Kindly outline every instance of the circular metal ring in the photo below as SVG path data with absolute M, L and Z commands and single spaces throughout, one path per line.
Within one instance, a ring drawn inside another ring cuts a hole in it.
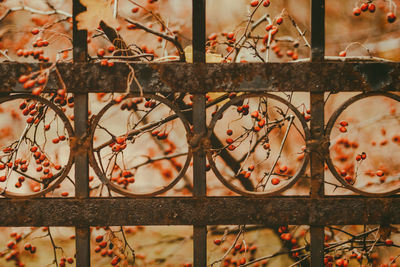
M 177 175 L 170 183 L 163 187 L 159 189 L 149 193 L 134 193 L 115 184 L 108 179 L 105 174 L 101 169 L 97 161 L 95 156 L 94 145 L 93 141 L 97 126 L 100 120 L 109 109 L 116 104 L 119 104 L 114 100 L 112 100 L 104 107 L 101 110 L 95 117 L 91 125 L 90 134 L 90 140 L 91 144 L 89 150 L 89 161 L 96 174 L 100 179 L 107 187 L 113 191 L 128 197 L 151 197 L 162 194 L 166 192 L 175 186 L 182 178 L 185 174 L 190 164 L 192 156 L 192 151 L 189 145 L 188 150 L 185 162 Z M 177 117 L 182 123 L 186 131 L 187 136 L 186 136 L 189 141 L 189 136 L 191 132 L 190 128 L 189 123 L 183 114 L 173 103 L 166 99 L 162 97 L 155 95 L 145 94 L 140 97 L 152 99 L 157 101 L 165 105 L 173 111 L 174 111 Z M 129 95 L 124 98 L 124 100 L 134 97 L 138 97 L 140 96 L 134 95 Z
M 362 93 L 352 97 L 342 104 L 332 115 L 329 120 L 325 129 L 325 136 L 327 140 L 330 140 L 330 136 L 337 120 L 344 110 L 354 103 L 365 98 L 377 96 L 381 96 L 389 98 L 400 102 L 400 96 L 391 93 L 385 92 L 369 92 L 365 93 Z M 332 160 L 329 147 L 327 147 L 325 153 L 324 151 L 325 159 L 326 163 L 329 169 L 336 179 L 346 188 L 354 192 L 365 196 L 380 197 L 386 196 L 393 195 L 400 192 L 400 187 L 387 192 L 381 193 L 373 193 L 361 190 L 357 188 L 346 182 L 336 169 Z
M 308 148 L 304 152 L 305 154 L 300 167 L 290 180 L 289 182 L 283 185 L 277 187 L 271 192 L 262 192 L 245 190 L 238 187 L 230 182 L 222 175 L 218 169 L 214 160 L 212 151 L 208 148 L 207 153 L 208 161 L 214 173 L 221 183 L 229 189 L 236 193 L 240 194 L 240 195 L 257 197 L 258 196 L 269 196 L 278 195 L 282 192 L 286 190 L 295 184 L 300 177 L 304 175 L 309 161 L 309 157 Z M 242 101 L 247 98 L 256 97 L 264 97 L 273 99 L 287 106 L 295 115 L 299 120 L 304 131 L 305 145 L 310 139 L 310 132 L 304 117 L 298 110 L 295 106 L 288 101 L 276 95 L 265 93 L 260 94 L 258 93 L 248 93 L 236 97 L 232 99 L 228 102 L 223 105 L 214 115 L 208 127 L 208 138 L 210 139 L 217 122 L 221 118 L 223 114 L 227 109 L 233 105 Z
M 72 126 L 63 111 L 52 102 L 42 97 L 28 94 L 16 94 L 5 96 L 0 98 L 0 104 L 10 101 L 21 99 L 32 100 L 39 102 L 47 106 L 55 112 L 64 124 L 66 131 L 67 129 L 70 151 L 67 163 L 62 170 L 53 176 L 55 177 L 53 180 L 46 188 L 37 192 L 30 194 L 21 194 L 5 190 L 2 194 L 7 197 L 14 198 L 30 198 L 42 196 L 49 192 L 54 190 L 67 176 L 73 164 L 74 160 L 73 154 L 71 151 L 71 139 L 74 139 L 75 135 Z

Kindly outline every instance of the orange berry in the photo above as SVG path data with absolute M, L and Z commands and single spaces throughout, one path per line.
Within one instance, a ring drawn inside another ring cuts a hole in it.
M 361 9 L 357 7 L 358 8 L 354 8 L 353 10 L 353 14 L 354 16 L 358 16 L 361 15 Z
M 390 23 L 394 23 L 396 20 L 396 16 L 393 12 L 389 12 L 387 15 L 387 21 Z
M 250 5 L 253 7 L 254 7 L 258 6 L 259 2 L 258 0 L 255 0 L 251 1 Z
M 216 239 L 213 241 L 215 245 L 220 245 L 222 243 L 221 239 Z
M 101 48 L 97 50 L 97 53 L 98 57 L 103 57 L 105 54 L 105 50 Z
M 280 183 L 280 179 L 278 178 L 273 178 L 272 177 L 271 182 L 273 185 L 278 185 Z
M 31 32 L 33 35 L 37 35 L 39 33 L 39 29 L 37 28 L 33 28 L 31 31 Z

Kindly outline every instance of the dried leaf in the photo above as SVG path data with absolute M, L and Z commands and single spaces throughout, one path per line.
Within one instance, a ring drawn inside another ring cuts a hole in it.
M 109 232 L 110 236 L 110 241 L 113 245 L 113 251 L 114 255 L 118 256 L 121 259 L 126 259 L 125 251 L 124 246 L 124 245 L 123 241 L 116 236 L 112 231 Z
M 222 59 L 223 59 L 221 55 L 219 54 L 211 53 L 207 53 L 206 56 L 206 62 L 209 63 L 221 63 Z M 186 60 L 188 63 L 192 63 L 193 59 L 192 53 L 193 54 L 192 50 L 192 46 L 187 46 L 184 50 L 186 58 Z
M 87 10 L 81 13 L 77 17 L 78 25 L 78 29 L 83 30 L 94 30 L 99 26 L 101 19 L 108 25 L 112 27 L 116 28 L 120 25 L 117 20 L 113 15 L 112 2 L 111 0 L 80 0 L 82 5 L 86 6 Z

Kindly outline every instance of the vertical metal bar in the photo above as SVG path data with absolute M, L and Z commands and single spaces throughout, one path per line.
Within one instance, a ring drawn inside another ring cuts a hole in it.
M 88 156 L 86 152 L 81 154 L 75 154 L 75 193 L 77 198 L 89 198 L 89 183 L 88 178 L 89 174 L 88 161 Z M 88 94 L 75 94 L 74 107 L 74 117 L 75 133 L 77 138 L 84 138 L 86 137 L 88 125 L 87 126 L 88 118 Z
M 194 151 L 193 167 L 194 171 L 194 186 L 193 190 L 194 196 L 199 197 L 206 196 L 206 160 L 205 151 L 201 149 Z M 205 95 L 201 94 L 195 94 L 193 100 L 193 113 L 194 135 L 205 136 L 206 130 L 206 100 Z
M 324 61 L 325 47 L 325 0 L 311 0 L 311 62 L 320 62 Z M 310 165 L 311 171 L 311 179 L 310 198 L 324 198 L 324 165 L 323 152 L 320 145 L 317 145 L 312 148 Z M 311 117 L 311 134 L 312 140 L 317 142 L 313 144 L 321 144 L 324 134 L 324 93 L 310 93 Z M 311 266 L 323 266 L 324 256 L 324 225 L 310 225 L 311 257 Z
M 205 58 L 206 14 L 206 0 L 192 0 L 192 9 L 193 51 L 193 63 L 205 63 Z M 207 266 L 207 225 L 193 225 L 193 259 L 194 267 L 202 267 Z M 194 174 L 194 190 L 193 192 L 195 197 L 202 197 L 206 196 L 206 161 L 205 152 L 200 149 L 194 152 L 193 166 Z M 195 94 L 193 102 L 193 114 L 194 134 L 204 136 L 206 132 L 206 99 L 204 94 Z
M 311 171 L 311 185 L 310 192 L 311 198 L 322 198 L 324 195 L 324 165 L 323 152 L 320 145 L 315 145 L 311 152 L 311 159 L 310 163 Z M 324 93 L 311 93 L 311 136 L 314 141 L 322 141 L 324 129 Z M 320 224 L 310 225 L 311 261 L 311 266 L 323 266 L 324 254 L 324 225 Z M 319 144 L 318 142 L 313 144 Z
M 323 61 L 325 52 L 325 0 L 311 0 L 311 45 L 312 49 L 311 54 L 311 59 L 313 62 L 318 61 Z
M 73 56 L 74 62 L 85 62 L 87 58 L 87 31 L 77 29 L 77 25 L 76 16 L 87 9 L 77 0 L 73 0 Z M 89 180 L 88 182 L 89 170 L 88 156 L 86 152 L 83 154 L 76 154 L 75 159 L 75 198 L 89 198 Z M 77 138 L 84 138 L 86 135 L 88 127 L 88 97 L 87 93 L 74 95 L 75 102 L 74 107 L 74 119 L 75 133 Z M 76 266 L 90 266 L 90 227 L 82 227 L 76 226 Z
M 310 192 L 311 198 L 319 198 L 324 196 L 324 164 L 323 151 L 320 145 L 313 145 L 311 152 L 311 185 Z M 322 142 L 324 133 L 324 93 L 311 93 L 311 115 L 312 115 L 310 124 L 311 126 L 311 138 L 315 141 L 314 144 L 322 144 L 319 142 Z
M 206 196 L 206 161 L 205 152 L 200 149 L 194 151 L 193 166 L 194 174 L 193 172 L 194 182 L 194 190 L 193 192 L 195 197 L 202 197 Z M 194 267 L 200 267 L 207 266 L 207 248 L 206 244 L 207 236 L 207 225 L 194 225 L 193 231 L 194 253 Z M 205 96 L 201 94 L 195 94 L 193 102 L 193 111 L 194 133 L 200 135 L 205 134 L 206 128 L 206 123 L 205 119 L 206 115 L 205 110 Z
M 73 58 L 75 62 L 85 62 L 87 58 L 87 31 L 85 30 L 78 30 L 77 25 L 76 16 L 80 13 L 86 10 L 86 7 L 85 7 L 81 4 L 79 0 L 73 0 Z
M 206 33 L 206 0 L 192 0 L 192 29 L 193 33 L 192 34 L 193 38 L 192 42 L 193 50 L 193 63 L 200 62 L 205 62 L 206 54 L 205 56 Z

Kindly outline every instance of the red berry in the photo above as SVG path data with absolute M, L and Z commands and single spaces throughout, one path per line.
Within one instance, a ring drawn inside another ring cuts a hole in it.
M 287 171 L 288 167 L 285 165 L 284 165 L 280 167 L 279 172 L 281 173 L 285 173 Z
M 282 235 L 280 236 L 282 240 L 289 241 L 291 241 L 292 237 L 293 236 L 289 233 L 282 233 L 284 234 L 280 234 Z
M 235 34 L 234 32 L 229 32 L 227 35 L 227 39 L 231 40 L 232 39 L 234 38 Z
M 20 50 L 17 50 L 17 56 L 21 57 L 22 55 L 23 57 L 24 51 L 22 49 L 18 49 Z
M 264 7 L 268 7 L 270 4 L 270 0 L 264 0 L 263 5 Z
M 265 29 L 266 31 L 270 31 L 272 29 L 273 25 L 272 24 L 268 24 Z M 268 35 L 267 34 L 267 36 L 268 36 Z
M 346 51 L 340 51 L 339 54 L 340 57 L 346 57 L 347 54 Z
M 9 241 L 11 242 L 7 243 L 7 247 L 10 249 L 11 249 L 16 245 L 14 241 Z
M 110 52 L 111 53 L 115 51 L 115 46 L 114 45 L 110 45 L 107 49 L 109 53 Z
M 228 144 L 231 144 L 235 141 L 231 138 L 227 138 L 226 141 Z
M 392 12 L 388 12 L 390 13 L 387 13 L 387 21 L 390 23 L 394 23 L 396 19 L 396 15 Z
M 353 11 L 353 15 L 358 16 L 361 14 L 361 9 L 357 7 L 358 8 L 354 8 Z
M 121 95 L 117 97 L 113 100 L 117 103 L 123 102 L 121 101 L 125 98 L 123 97 L 125 96 Z
M 21 75 L 19 78 L 19 82 L 22 83 L 24 83 L 29 80 L 29 76 L 27 75 Z
M 30 117 L 25 121 L 29 124 L 30 124 L 34 122 L 34 117 Z
M 23 86 L 26 90 L 27 89 L 32 88 L 35 84 L 36 83 L 35 80 L 29 80 L 25 82 Z
M 276 20 L 276 22 L 279 26 L 283 21 L 283 18 L 282 17 L 278 17 Z
M 39 33 L 39 29 L 35 28 L 34 27 L 31 31 L 31 32 L 33 35 L 37 35 Z
M 119 144 L 123 144 L 125 141 L 125 137 L 117 137 L 116 139 L 116 143 Z
M 374 13 L 376 9 L 376 6 L 374 4 L 370 4 L 368 7 L 368 10 L 372 13 Z
M 105 66 L 104 67 L 108 65 L 108 60 L 106 59 L 102 59 L 104 60 L 101 60 L 100 64 L 101 62 L 101 66 Z
M 215 33 L 213 33 L 209 35 L 208 38 L 210 40 L 216 40 L 217 38 L 217 34 Z
M 364 3 L 362 4 L 360 9 L 362 10 L 360 11 L 366 12 L 368 10 L 369 4 L 368 3 Z
M 97 50 L 97 54 L 99 57 L 103 57 L 105 54 L 105 50 L 101 48 Z
M 259 112 L 258 111 L 254 111 L 251 113 L 251 117 L 254 118 L 258 118 L 259 114 Z
M 231 136 L 233 133 L 234 132 L 230 129 L 228 129 L 226 133 L 227 133 L 228 136 Z
M 221 239 L 215 239 L 214 242 L 215 245 L 220 245 L 222 243 Z
M 386 245 L 389 246 L 393 245 L 393 241 L 390 239 L 386 239 L 385 242 Z
M 278 178 L 273 178 L 272 177 L 271 182 L 273 185 L 278 185 L 280 183 L 280 179 Z
M 115 266 L 119 263 L 120 259 L 118 256 L 115 256 L 111 262 L 111 265 L 114 266 Z
M 253 7 L 254 7 L 258 6 L 259 2 L 258 0 L 255 0 L 251 1 L 250 5 Z
M 231 144 L 231 145 L 228 146 L 228 150 L 231 151 L 235 150 L 236 148 L 236 146 L 235 146 Z
M 381 170 L 378 170 L 376 173 L 377 176 L 382 177 L 384 174 L 385 173 Z
M 242 244 L 240 243 L 238 244 L 236 244 L 234 248 L 235 248 L 236 251 L 238 251 L 242 248 Z
M 347 131 L 346 127 L 343 127 L 343 126 L 339 128 L 340 132 L 344 133 L 348 132 Z
M 335 264 L 338 266 L 343 266 L 343 259 L 340 259 L 336 260 Z
M 57 94 L 62 97 L 65 97 L 66 93 L 66 90 L 64 89 L 59 89 L 58 91 L 57 89 Z
M 353 181 L 352 177 L 350 175 L 346 175 L 345 178 L 344 178 L 347 183 L 351 184 Z
M 341 120 L 340 125 L 344 127 L 348 126 L 348 122 L 346 121 L 342 121 Z
M 135 7 L 133 8 L 132 8 L 131 12 L 133 13 L 137 13 L 139 11 L 139 7 Z
M 40 95 L 42 93 L 43 89 L 44 88 L 40 86 L 38 87 L 37 87 L 32 90 L 32 94 L 38 96 L 36 95 Z

